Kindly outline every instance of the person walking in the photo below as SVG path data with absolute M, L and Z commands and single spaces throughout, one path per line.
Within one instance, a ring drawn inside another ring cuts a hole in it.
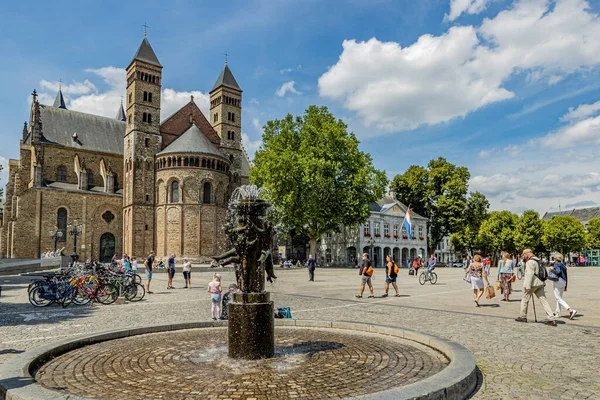
M 552 312 L 545 295 L 545 283 L 539 278 L 540 274 L 540 262 L 538 258 L 534 256 L 532 249 L 525 249 L 523 252 L 523 259 L 525 262 L 525 273 L 523 286 L 524 294 L 521 301 L 521 305 L 520 316 L 514 320 L 520 322 L 527 322 L 527 314 L 529 302 L 534 294 L 537 297 L 548 317 L 543 323 L 552 326 L 557 326 L 554 314 Z
M 473 261 L 469 266 L 466 271 L 467 274 L 471 273 L 471 281 L 473 292 L 474 301 L 477 307 L 480 307 L 479 301 L 482 296 L 484 292 L 484 278 L 488 286 L 489 284 L 488 276 L 482 263 L 482 257 L 479 255 L 475 255 Z
M 316 262 L 315 257 L 314 259 L 312 255 L 309 255 L 309 257 L 307 261 L 307 266 L 309 274 L 309 281 L 314 281 L 314 274 L 316 267 Z
M 357 298 L 362 298 L 365 287 L 365 285 L 368 285 L 370 293 L 369 298 L 374 298 L 374 293 L 372 284 L 373 266 L 369 258 L 367 253 L 363 253 L 361 265 L 359 270 L 359 274 L 361 278 L 360 294 L 355 296 Z
M 381 296 L 387 298 L 388 294 L 390 282 L 392 284 L 396 292 L 396 297 L 400 297 L 398 287 L 396 283 L 398 273 L 397 270 L 397 264 L 393 261 L 392 256 L 388 255 L 386 258 L 386 277 L 384 285 L 384 289 L 385 293 Z
M 175 254 L 172 254 L 168 259 L 167 265 L 168 279 L 167 289 L 174 289 L 172 282 L 175 275 Z
M 488 276 L 490 274 L 491 264 L 491 260 L 489 256 L 485 258 L 484 263 L 485 271 Z
M 221 295 L 222 291 L 221 282 L 221 275 L 216 273 L 213 276 L 213 280 L 209 284 L 207 290 L 211 296 L 211 307 L 212 319 L 216 320 L 220 318 L 221 306 Z
M 420 266 L 420 258 L 415 258 L 414 262 L 412 268 L 413 266 L 414 272 L 414 277 L 416 278 L 418 275 L 418 270 Z
M 497 280 L 501 282 L 502 286 L 503 298 L 501 301 L 510 301 L 509 298 L 512 288 L 512 279 L 514 275 L 513 260 L 508 252 L 502 252 L 503 258 L 499 261 L 498 266 Z
M 567 291 L 568 278 L 567 273 L 567 268 L 563 261 L 562 254 L 555 257 L 554 265 L 549 268 L 551 272 L 549 273 L 548 278 L 553 281 L 554 293 L 556 300 L 556 307 L 555 318 L 560 316 L 561 307 L 569 311 L 569 319 L 573 319 L 576 315 L 577 311 L 570 307 L 563 298 L 564 291 Z
M 150 285 L 152 278 L 154 261 L 155 255 L 154 251 L 151 251 L 149 255 L 146 259 L 144 263 L 144 264 L 146 271 L 147 282 L 146 283 L 146 293 L 151 294 L 155 293 L 151 291 L 150 290 Z
M 191 288 L 191 277 L 192 263 L 187 259 L 189 258 L 185 258 L 183 259 L 184 263 L 182 268 L 185 284 L 185 288 Z

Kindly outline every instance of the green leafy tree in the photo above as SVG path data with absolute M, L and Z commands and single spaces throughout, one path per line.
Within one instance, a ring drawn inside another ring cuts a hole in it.
M 533 210 L 526 210 L 519 219 L 514 233 L 514 241 L 516 250 L 520 252 L 527 248 L 532 249 L 537 253 L 540 254 L 540 245 L 542 242 L 542 237 L 544 230 L 543 223 L 538 213 Z
M 316 243 L 324 233 L 339 229 L 340 225 L 350 226 L 365 222 L 370 215 L 369 204 L 375 202 L 384 195 L 388 180 L 385 173 L 374 168 L 371 156 L 359 150 L 359 142 L 353 133 L 348 133 L 346 124 L 332 115 L 326 107 L 310 106 L 302 116 L 287 115 L 284 119 L 268 121 L 264 128 L 261 148 L 256 154 L 250 175 L 253 183 L 268 188 L 268 198 L 274 205 L 273 219 L 288 229 L 304 234 L 309 238 L 311 255 L 316 253 Z
M 485 196 L 479 192 L 472 192 L 467 199 L 467 203 L 464 215 L 464 221 L 460 230 L 453 233 L 450 238 L 451 243 L 454 237 L 454 242 L 460 246 L 453 245 L 457 252 L 461 253 L 470 252 L 472 255 L 477 247 L 478 249 L 478 235 L 479 229 L 482 223 L 488 216 L 489 202 Z
M 569 216 L 553 216 L 545 225 L 544 233 L 542 237 L 542 242 L 549 251 L 557 251 L 564 255 L 570 252 L 579 252 L 585 245 L 585 230 L 580 221 L 573 217 Z
M 590 249 L 600 249 L 600 218 L 593 218 L 588 221 L 586 232 L 586 247 Z
M 497 253 L 501 251 L 515 252 L 514 232 L 518 221 L 518 216 L 508 211 L 492 211 L 486 220 L 482 222 L 479 231 L 478 238 L 481 249 L 487 252 L 492 252 Z
M 413 211 L 426 218 L 430 253 L 437 246 L 444 236 L 460 230 L 464 221 L 465 210 L 467 205 L 468 182 L 470 175 L 467 168 L 457 166 L 440 157 L 429 162 L 426 168 L 414 165 L 408 168 L 405 173 L 395 176 L 391 185 L 392 190 L 396 192 L 399 200 L 405 204 L 410 205 Z

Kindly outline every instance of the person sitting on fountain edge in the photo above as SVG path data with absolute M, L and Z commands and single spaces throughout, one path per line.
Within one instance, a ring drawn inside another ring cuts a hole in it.
M 221 320 L 228 320 L 228 306 L 232 299 L 234 293 L 239 292 L 238 285 L 234 283 L 233 283 L 229 285 L 229 291 L 223 295 L 222 299 Z

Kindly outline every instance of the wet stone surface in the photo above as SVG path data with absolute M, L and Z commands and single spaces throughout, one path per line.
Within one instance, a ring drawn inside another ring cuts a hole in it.
M 292 399 L 341 398 L 377 392 L 412 383 L 437 373 L 448 365 L 448 360 L 440 353 L 412 341 L 373 334 L 321 329 L 287 328 L 276 329 L 276 357 L 266 360 L 248 361 L 232 360 L 227 357 L 226 341 L 227 329 L 198 329 L 138 336 L 105 342 L 81 348 L 58 357 L 41 367 L 35 378 L 46 387 L 81 396 L 106 399 Z

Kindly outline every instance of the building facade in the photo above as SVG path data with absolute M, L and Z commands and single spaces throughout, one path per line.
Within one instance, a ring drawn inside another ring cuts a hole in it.
M 353 227 L 341 227 L 339 231 L 326 234 L 321 240 L 319 248 L 318 261 L 323 266 L 352 266 L 361 261 L 361 253 L 368 253 L 375 267 L 383 267 L 386 255 L 391 255 L 398 265 L 407 266 L 408 261 L 418 256 L 426 257 L 427 251 L 426 219 L 411 211 L 412 219 L 412 240 L 403 227 L 403 222 L 408 208 L 392 195 L 384 198 L 370 205 L 371 213 L 366 223 Z
M 221 251 L 225 245 L 224 224 L 229 196 L 235 187 L 247 183 L 250 164 L 241 142 L 241 119 L 242 91 L 226 63 L 210 93 L 210 116 L 206 118 L 191 98 L 190 102 L 160 123 L 162 66 L 145 36 L 127 69 L 126 104 L 119 107 L 116 119 L 68 110 L 60 89 L 52 106 L 40 104 L 34 89 L 29 121 L 25 123 L 20 144 L 20 159 L 9 161 L 9 172 L 0 238 L 0 256 L 11 258 L 36 258 L 43 252 L 54 247 L 54 238 L 50 233 L 60 231 L 57 247 L 66 247 L 68 253 L 72 253 L 75 237 L 70 234 L 74 225 L 81 225 L 76 251 L 82 259 L 108 260 L 116 253 L 141 257 L 156 249 L 158 257 L 173 253 L 195 259 L 210 257 Z

